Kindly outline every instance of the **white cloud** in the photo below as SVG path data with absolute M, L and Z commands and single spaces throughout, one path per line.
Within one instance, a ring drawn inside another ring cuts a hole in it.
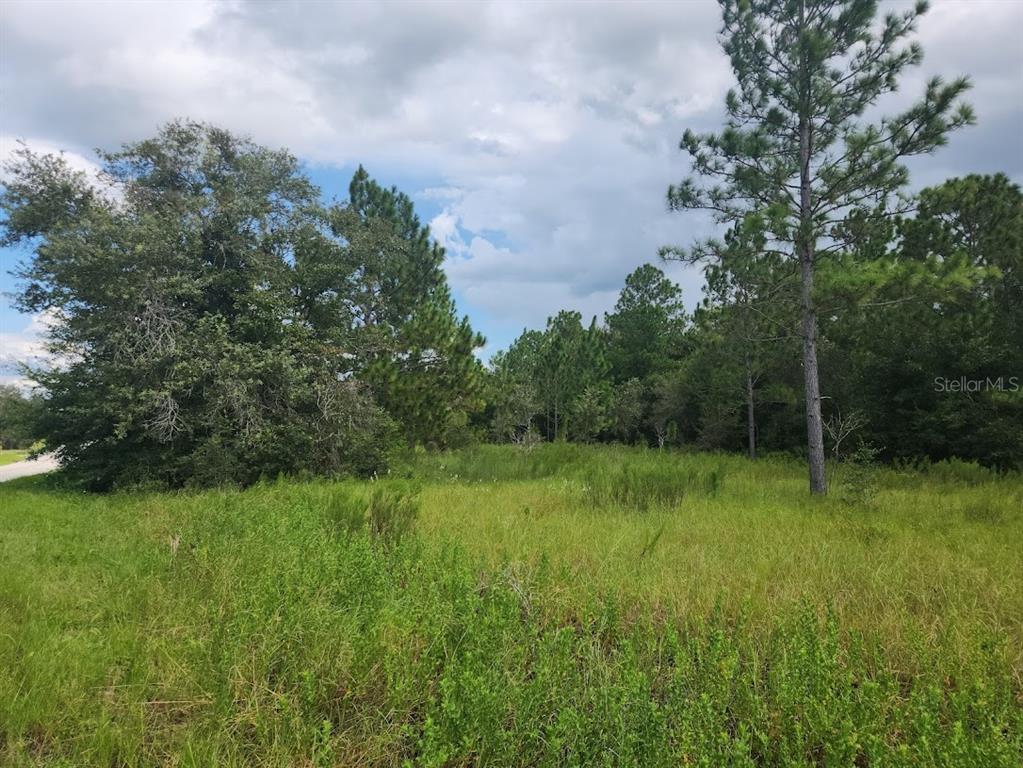
M 291 150 L 310 162 L 338 166 L 362 162 L 376 175 L 428 180 L 413 196 L 443 206 L 431 223 L 436 238 L 452 252 L 446 265 L 453 284 L 480 322 L 533 327 L 564 306 L 598 314 L 610 307 L 625 275 L 666 243 L 686 243 L 709 230 L 706 218 L 667 214 L 664 203 L 665 187 L 686 173 L 677 140 L 685 127 L 712 128 L 719 124 L 722 99 L 732 75 L 715 39 L 720 17 L 715 2 L 582 3 L 289 3 L 198 0 L 186 3 L 3 3 L 3 56 L 0 84 L 5 96 L 4 133 L 71 149 L 83 157 L 91 146 L 110 147 L 149 135 L 159 123 L 180 115 L 209 120 Z M 927 55 L 919 76 L 907 81 L 902 99 L 918 93 L 923 75 L 973 73 L 980 124 L 917 169 L 922 182 L 957 173 L 1003 169 L 1023 178 L 1023 4 L 996 0 L 952 0 L 936 4 L 919 29 Z M 691 308 L 698 297 L 700 276 L 676 270 Z
M 465 254 L 466 248 L 458 229 L 458 216 L 447 208 L 432 219 L 429 224 L 430 231 L 434 239 L 451 254 Z
M 52 363 L 52 358 L 45 346 L 45 334 L 55 321 L 52 313 L 39 313 L 30 317 L 27 322 L 19 327 L 0 330 L 0 380 L 11 383 L 24 381 L 21 371 L 21 366 L 41 367 Z
M 62 155 L 64 159 L 72 170 L 83 173 L 94 181 L 100 180 L 100 166 L 94 159 L 64 148 L 46 139 L 31 137 L 18 137 L 0 134 L 0 168 L 13 158 L 16 151 L 24 145 L 36 153 Z M 4 170 L 1 180 L 7 175 Z

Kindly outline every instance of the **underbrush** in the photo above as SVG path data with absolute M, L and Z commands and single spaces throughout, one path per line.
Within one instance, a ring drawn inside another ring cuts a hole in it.
M 956 484 L 973 486 L 991 482 L 1001 477 L 1018 476 L 1019 472 L 1002 471 L 982 465 L 975 461 L 967 461 L 955 458 L 933 461 L 924 458 L 911 461 L 906 460 L 897 462 L 894 467 L 901 475 L 902 481 Z
M 1017 521 L 991 486 L 965 489 L 941 528 L 927 529 L 928 499 L 901 513 L 911 497 L 883 495 L 868 513 L 840 504 L 776 513 L 773 507 L 803 483 L 801 472 L 707 456 L 686 457 L 593 450 L 593 476 L 579 454 L 546 481 L 431 485 L 426 480 L 260 485 L 243 492 L 93 496 L 56 492 L 37 480 L 0 488 L 0 749 L 0 764 L 16 766 L 255 765 L 280 766 L 677 766 L 1018 766 L 1023 758 L 1023 693 L 1011 662 L 1016 652 L 1003 624 L 965 611 L 993 583 L 1006 604 L 1016 577 L 1004 571 L 983 582 L 969 542 L 944 530 L 1018 538 Z M 662 564 L 676 575 L 666 589 L 701 588 L 712 599 L 705 610 L 668 610 L 658 582 L 644 581 L 647 601 L 579 571 L 586 552 L 598 553 L 602 527 L 615 542 L 636 541 L 623 566 L 638 578 Z M 817 583 L 827 567 L 847 592 L 867 589 L 851 559 L 878 548 L 879 595 L 902 595 L 914 614 L 898 625 L 875 619 L 886 606 L 874 595 L 875 620 L 852 623 L 836 588 L 784 597 L 802 579 Z M 535 535 L 538 557 L 481 555 L 491 543 L 468 523 L 497 509 L 495 522 Z M 520 513 L 526 494 L 547 487 L 565 505 L 594 477 L 606 477 L 597 497 L 610 505 L 600 516 L 551 506 L 541 518 Z M 757 570 L 748 541 L 787 541 L 791 571 Z M 943 574 L 921 542 L 936 537 L 935 552 L 954 547 L 963 564 Z M 559 514 L 565 529 L 589 520 L 573 550 L 561 549 Z M 941 595 L 919 588 L 928 578 L 958 601 L 946 574 L 964 593 L 957 603 L 934 603 Z M 666 480 L 672 474 L 684 496 L 677 512 Z M 772 601 L 762 605 L 755 584 L 762 577 Z M 678 558 L 688 558 L 708 571 L 685 571 Z M 460 469 L 487 462 L 453 456 Z M 891 649 L 912 648 L 912 666 Z M 433 527 L 446 518 L 465 531 Z M 631 513 L 645 503 L 652 515 Z
M 556 442 L 540 444 L 528 450 L 509 446 L 482 444 L 461 450 L 419 454 L 404 468 L 397 470 L 398 474 L 413 476 L 426 480 L 471 483 L 476 482 L 501 482 L 572 476 L 585 471 L 594 457 L 594 449 L 572 443 Z
M 590 503 L 597 508 L 613 507 L 644 511 L 656 506 L 675 507 L 690 495 L 713 496 L 718 493 L 726 472 L 720 467 L 708 469 L 700 468 L 686 468 L 661 462 L 657 463 L 629 464 L 592 470 L 586 476 L 586 494 Z
M 743 459 L 713 454 L 689 454 L 630 447 L 583 446 L 569 443 L 546 443 L 527 451 L 506 446 L 483 445 L 461 451 L 422 456 L 404 473 L 443 482 L 480 483 L 527 481 L 551 478 L 571 480 L 581 485 L 588 504 L 595 508 L 617 508 L 645 510 L 655 506 L 672 507 L 689 494 L 716 495 L 731 465 L 739 464 Z
M 323 500 L 310 505 L 310 513 L 325 513 L 329 525 L 337 532 L 349 537 L 361 534 L 365 534 L 387 545 L 395 545 L 412 532 L 420 507 L 417 487 L 413 484 L 397 481 L 373 482 L 369 487 L 361 487 L 353 484 L 339 485 L 329 491 Z

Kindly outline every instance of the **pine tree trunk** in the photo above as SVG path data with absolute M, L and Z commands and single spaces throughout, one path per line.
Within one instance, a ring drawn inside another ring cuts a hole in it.
M 748 353 L 745 360 L 746 368 L 746 395 L 747 417 L 748 443 L 748 453 L 751 460 L 757 459 L 754 391 L 752 369 Z
M 812 233 L 812 220 L 810 177 L 810 127 L 806 116 L 800 119 L 800 230 L 797 242 L 797 248 L 801 271 L 801 293 L 803 352 L 810 489 L 812 494 L 823 494 L 827 492 L 817 352 L 817 320 L 813 297 L 815 238 Z

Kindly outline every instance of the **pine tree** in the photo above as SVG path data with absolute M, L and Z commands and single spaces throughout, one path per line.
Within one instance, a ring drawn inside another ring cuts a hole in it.
M 662 270 L 645 263 L 628 275 L 613 312 L 605 316 L 608 335 L 608 356 L 614 378 L 618 383 L 634 378 L 644 378 L 663 371 L 683 354 L 683 342 L 687 318 L 683 308 L 680 288 L 666 277 Z
M 465 426 L 468 413 L 482 406 L 483 368 L 473 353 L 485 340 L 471 328 L 467 317 L 458 318 L 442 266 L 445 254 L 416 215 L 410 198 L 395 188 L 383 188 L 360 166 L 350 183 L 348 204 L 334 207 L 328 214 L 335 246 L 325 264 L 326 281 L 321 284 L 317 296 L 332 307 L 321 326 L 344 329 L 337 343 L 347 348 L 356 361 L 357 376 L 370 384 L 377 400 L 403 426 L 409 443 L 444 444 L 456 430 Z M 311 248 L 304 263 L 322 263 L 322 258 L 312 261 L 317 249 Z M 339 305 L 333 298 L 344 297 Z
M 918 43 L 902 44 L 927 6 L 922 2 L 903 14 L 890 14 L 876 28 L 877 0 L 720 0 L 723 18 L 722 42 L 739 85 L 726 97 L 727 122 L 721 134 L 685 133 L 680 146 L 690 155 L 694 176 L 668 189 L 668 203 L 672 210 L 700 209 L 712 211 L 718 221 L 730 226 L 756 216 L 772 248 L 798 262 L 805 406 L 811 492 L 826 493 L 817 346 L 818 326 L 813 275 L 819 260 L 848 246 L 845 222 L 853 211 L 866 210 L 882 216 L 892 211 L 884 205 L 909 179 L 902 159 L 943 146 L 950 132 L 974 121 L 970 108 L 957 100 L 968 87 L 967 79 L 929 81 L 923 99 L 901 114 L 870 124 L 861 119 L 867 109 L 896 88 L 900 74 L 923 59 Z M 721 252 L 720 243 L 703 243 L 688 253 L 690 259 L 713 259 Z M 667 256 L 680 250 L 666 249 Z
M 791 271 L 788 264 L 775 253 L 764 253 L 762 239 L 758 232 L 735 226 L 726 237 L 724 246 L 717 259 L 706 267 L 705 303 L 715 310 L 709 320 L 714 325 L 716 342 L 731 366 L 739 364 L 746 413 L 747 453 L 752 460 L 757 456 L 756 390 L 772 344 L 782 339 L 791 303 Z

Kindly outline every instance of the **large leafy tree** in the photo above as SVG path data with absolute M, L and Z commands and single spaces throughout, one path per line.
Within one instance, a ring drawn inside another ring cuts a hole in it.
M 182 122 L 169 125 L 156 137 L 101 156 L 112 194 L 70 169 L 61 158 L 22 151 L 10 168 L 3 195 L 5 243 L 28 243 L 35 252 L 19 273 L 25 284 L 17 302 L 24 311 L 50 313 L 56 320 L 49 337 L 50 351 L 62 364 L 34 375 L 47 391 L 42 433 L 70 471 L 100 488 L 119 482 L 152 481 L 176 484 L 218 473 L 226 481 L 251 479 L 249 472 L 287 470 L 290 454 L 313 455 L 308 436 L 292 428 L 303 413 L 315 407 L 316 371 L 301 360 L 302 328 L 288 324 L 287 233 L 302 217 L 316 194 L 288 154 L 266 150 L 207 126 Z
M 48 313 L 54 319 L 48 345 L 57 365 L 33 374 L 46 393 L 40 432 L 71 473 L 97 487 L 136 483 L 167 484 L 247 482 L 280 472 L 372 472 L 382 467 L 392 441 L 392 422 L 377 400 L 384 401 L 407 429 L 413 414 L 417 436 L 424 438 L 439 422 L 400 388 L 429 392 L 457 384 L 448 364 L 452 348 L 466 352 L 456 365 L 468 367 L 475 338 L 466 324 L 450 324 L 450 304 L 434 252 L 429 270 L 420 270 L 425 232 L 405 209 L 394 216 L 385 207 L 325 209 L 295 158 L 204 124 L 182 121 L 169 124 L 155 137 L 100 156 L 109 189 L 70 169 L 61 158 L 21 151 L 9 167 L 2 195 L 4 243 L 26 245 L 32 253 L 19 272 L 24 286 L 16 300 L 23 311 Z M 408 375 L 390 390 L 379 382 L 395 367 Z M 449 356 L 434 365 L 439 351 Z
M 699 135 L 687 130 L 680 145 L 690 155 L 694 176 L 667 191 L 671 209 L 705 209 L 729 226 L 756 218 L 769 246 L 797 262 L 799 271 L 802 354 L 810 491 L 826 492 L 818 351 L 818 314 L 813 280 L 819 260 L 848 246 L 847 220 L 853 211 L 887 212 L 884 204 L 909 178 L 902 161 L 910 156 L 928 152 L 945 143 L 948 133 L 973 121 L 972 112 L 958 100 L 969 84 L 962 78 L 946 84 L 936 78 L 928 82 L 923 98 L 903 113 L 871 123 L 862 117 L 883 95 L 894 91 L 904 70 L 921 62 L 922 52 L 917 43 L 904 44 L 927 5 L 922 2 L 903 14 L 889 14 L 877 25 L 877 0 L 720 0 L 723 19 L 722 42 L 739 85 L 726 96 L 727 123 L 720 134 Z M 721 252 L 720 242 L 698 244 L 687 257 L 713 259 Z

